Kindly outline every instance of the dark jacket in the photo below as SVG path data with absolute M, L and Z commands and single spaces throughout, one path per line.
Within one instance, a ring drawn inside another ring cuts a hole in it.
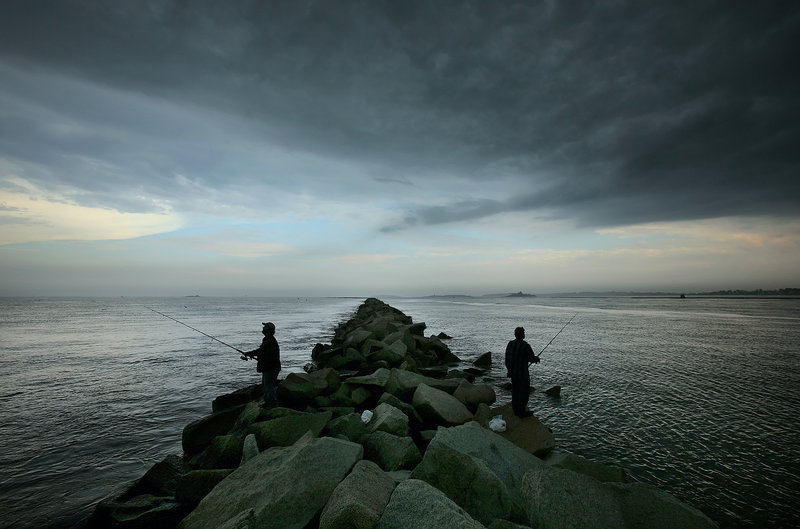
M 281 367 L 279 346 L 277 341 L 273 335 L 266 335 L 263 339 L 259 348 L 252 352 L 253 356 L 257 357 L 258 361 L 257 366 L 257 372 L 263 372 L 269 370 L 276 370 L 280 371 Z
M 505 364 L 508 371 L 508 375 L 514 380 L 519 380 L 530 379 L 528 368 L 530 363 L 534 363 L 538 361 L 531 347 L 525 340 L 520 339 L 516 339 L 509 342 L 506 348 L 505 357 Z

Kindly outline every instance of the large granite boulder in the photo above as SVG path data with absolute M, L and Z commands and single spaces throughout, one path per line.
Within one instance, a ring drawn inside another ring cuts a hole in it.
M 452 449 L 441 443 L 430 445 L 426 451 L 422 461 L 411 473 L 411 478 L 424 480 L 440 490 L 477 520 L 487 525 L 497 518 L 509 519 L 512 511 L 512 502 L 506 486 L 488 466 L 481 459 Z
M 249 432 L 255 435 L 258 446 L 262 450 L 275 446 L 290 446 L 300 439 L 305 433 L 310 431 L 316 437 L 321 433 L 332 417 L 332 413 L 329 411 L 317 413 L 307 413 L 295 415 L 290 415 L 252 424 L 249 428 Z
M 554 450 L 542 459 L 546 464 L 574 471 L 591 477 L 599 481 L 606 482 L 611 482 L 628 483 L 627 475 L 624 469 L 618 466 L 601 464 L 569 452 Z
M 462 424 L 472 420 L 473 414 L 457 399 L 451 395 L 443 391 L 431 387 L 421 382 L 418 386 L 413 395 L 412 403 L 414 407 L 424 420 L 434 424 L 448 426 Z
M 364 329 L 372 333 L 376 341 L 381 341 L 387 336 L 397 331 L 397 326 L 392 317 L 379 317 L 364 325 Z
M 531 526 L 544 529 L 618 528 L 711 529 L 718 526 L 699 511 L 682 503 L 672 496 L 643 483 L 603 483 L 585 475 L 549 465 L 542 465 L 529 470 L 524 477 L 522 491 Z
M 182 457 L 175 455 L 169 455 L 161 461 L 155 464 L 139 479 L 134 482 L 117 500 L 124 501 L 138 495 L 147 494 L 155 496 L 174 496 L 177 483 L 184 474 L 190 470 L 185 461 Z
M 359 444 L 327 437 L 316 439 L 309 433 L 289 447 L 267 449 L 237 469 L 219 483 L 179 525 L 179 529 L 204 529 L 246 527 L 293 529 L 303 529 L 313 520 L 325 505 L 336 487 L 362 457 L 363 449 Z
M 326 395 L 334 392 L 338 389 L 340 382 L 339 374 L 336 370 L 329 368 L 325 368 L 309 373 L 291 373 L 278 385 L 277 390 L 278 399 L 282 403 L 287 403 L 297 407 L 301 407 L 305 405 L 316 397 L 322 395 Z
M 346 347 L 342 353 L 330 357 L 329 364 L 330 367 L 338 370 L 341 369 L 357 369 L 364 365 L 366 361 L 365 356 L 355 348 L 351 347 Z
M 385 387 L 391 374 L 391 370 L 384 368 L 379 368 L 370 374 L 359 376 L 351 377 L 347 379 L 347 383 L 351 385 L 362 385 L 381 389 Z
M 439 362 L 447 364 L 457 364 L 461 362 L 460 358 L 453 354 L 447 345 L 442 342 L 437 336 L 432 335 L 426 339 L 425 338 L 415 337 L 415 340 L 418 348 L 424 351 L 429 351 L 435 354 Z
M 354 404 L 351 396 L 352 388 L 349 383 L 343 382 L 336 391 L 327 396 L 328 401 L 331 406 L 342 407 L 352 407 Z
M 429 386 L 446 392 L 452 394 L 460 384 L 460 380 L 456 379 L 437 379 L 409 371 L 400 369 L 392 369 L 391 374 L 386 385 L 386 391 L 405 401 L 409 401 L 418 386 L 423 383 Z
M 246 432 L 250 424 L 264 419 L 261 416 L 263 409 L 258 402 L 252 401 L 245 405 L 229 431 L 231 434 L 240 435 Z
M 410 432 L 409 423 L 409 418 L 404 412 L 388 403 L 382 403 L 375 408 L 373 417 L 367 426 L 367 432 L 372 433 L 379 431 L 384 431 L 400 437 L 408 436 Z
M 391 344 L 384 344 L 384 346 L 376 351 L 369 354 L 366 358 L 368 363 L 375 363 L 379 361 L 384 361 L 393 366 L 399 365 L 405 358 L 407 351 L 407 346 L 402 341 L 398 340 Z
M 343 437 L 354 442 L 359 442 L 362 436 L 367 433 L 367 429 L 360 415 L 356 413 L 351 413 L 331 420 L 326 427 L 326 434 L 335 437 Z
M 484 529 L 484 525 L 477 521 L 442 492 L 424 481 L 415 479 L 408 479 L 398 484 L 375 529 Z
M 362 460 L 356 463 L 351 473 L 336 487 L 321 514 L 319 525 L 320 529 L 371 529 L 375 526 L 389 501 L 395 486 L 394 480 L 374 463 L 366 460 Z
M 506 423 L 506 429 L 501 435 L 527 451 L 542 458 L 555 447 L 555 438 L 551 430 L 542 423 L 534 416 L 519 418 L 514 413 L 510 403 L 492 409 L 492 416 L 502 415 Z
M 178 501 L 190 503 L 199 503 L 213 488 L 233 471 L 232 467 L 227 469 L 201 470 L 191 471 L 181 477 L 178 483 L 176 490 L 175 497 Z
M 459 385 L 454 392 L 453 396 L 463 403 L 471 410 L 476 410 L 479 404 L 492 405 L 496 400 L 496 394 L 493 388 L 486 384 L 473 384 L 466 380 L 461 380 Z
M 192 509 L 190 504 L 179 502 L 172 498 L 144 494 L 133 497 L 126 501 L 101 501 L 86 524 L 87 529 L 103 528 L 112 527 L 116 529 L 139 529 L 161 527 L 173 527 Z
M 202 418 L 191 423 L 184 428 L 182 435 L 182 444 L 184 452 L 189 455 L 193 455 L 200 452 L 208 446 L 215 437 L 228 434 L 245 406 L 243 405 L 225 409 Z
M 489 369 L 492 364 L 492 352 L 486 352 L 478 357 L 473 363 L 473 365 L 481 369 Z
M 364 328 L 356 328 L 356 329 L 346 334 L 346 335 L 343 341 L 344 345 L 359 349 L 361 348 L 365 341 L 373 337 L 372 332 Z
M 189 464 L 198 469 L 228 469 L 237 467 L 242 457 L 243 439 L 235 435 L 216 436 L 207 448 L 202 452 L 191 459 Z
M 421 453 L 411 437 L 401 437 L 382 431 L 376 431 L 375 433 L 369 434 L 364 438 L 364 457 L 376 463 L 385 471 L 393 471 L 403 469 L 410 469 L 416 466 L 422 459 Z
M 212 412 L 216 412 L 233 407 L 245 404 L 263 397 L 264 392 L 263 385 L 259 384 L 249 386 L 245 387 L 228 394 L 217 396 L 212 402 Z
M 527 470 L 545 465 L 541 460 L 492 431 L 484 428 L 475 422 L 470 422 L 460 426 L 446 428 L 440 427 L 426 450 L 430 450 L 438 445 L 442 445 L 451 449 L 477 458 L 483 461 L 486 465 L 505 485 L 512 502 L 512 521 L 526 520 L 525 508 L 521 491 L 524 476 Z
M 408 417 L 409 423 L 412 427 L 417 428 L 422 423 L 422 419 L 413 406 L 410 404 L 401 400 L 395 396 L 385 391 L 377 401 L 378 406 L 385 403 L 390 405 L 400 410 Z

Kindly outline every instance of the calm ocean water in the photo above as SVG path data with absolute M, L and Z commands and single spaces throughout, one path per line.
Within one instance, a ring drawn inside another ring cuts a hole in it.
M 800 527 L 800 440 L 797 423 L 800 406 L 800 299 L 539 298 L 383 299 L 418 321 L 426 321 L 429 333 L 445 332 L 453 337 L 449 347 L 467 363 L 488 350 L 496 353 L 489 384 L 503 383 L 502 352 L 516 325 L 524 325 L 534 350 L 539 351 L 574 314 L 574 320 L 543 354 L 541 363 L 532 367 L 531 409 L 554 431 L 559 447 L 603 462 L 621 465 L 637 478 L 659 486 L 704 511 L 724 527 Z M 258 346 L 262 320 L 275 322 L 285 371 L 301 371 L 315 342 L 329 342 L 335 324 L 347 319 L 363 300 L 340 298 L 202 298 L 35 299 L 31 298 L 0 298 L 0 505 L 0 528 L 57 528 L 79 526 L 100 498 L 113 494 L 170 453 L 179 453 L 183 426 L 209 412 L 213 397 L 259 381 L 253 362 L 242 362 L 235 351 L 146 309 L 150 306 L 243 350 Z M 562 385 L 562 398 L 550 399 L 541 391 L 553 385 Z M 510 400 L 508 392 L 496 387 L 500 403 Z

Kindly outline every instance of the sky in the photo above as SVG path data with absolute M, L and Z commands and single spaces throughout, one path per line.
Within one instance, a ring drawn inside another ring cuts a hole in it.
M 800 5 L 793 1 L 667 1 L 663 2 L 447 1 L 74 1 L 4 0 L 0 5 L 0 295 L 251 295 L 255 296 L 483 294 L 504 292 L 645 291 L 694 292 L 714 290 L 800 287 Z

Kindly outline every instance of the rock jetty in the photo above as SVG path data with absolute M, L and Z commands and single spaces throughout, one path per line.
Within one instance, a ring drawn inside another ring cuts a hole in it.
M 644 483 L 630 483 L 624 470 L 556 450 L 552 432 L 534 417 L 519 419 L 510 414 L 508 405 L 491 408 L 497 398 L 492 386 L 474 382 L 475 371 L 459 370 L 460 360 L 438 336 L 424 336 L 425 326 L 379 300 L 368 298 L 350 320 L 336 327 L 331 344 L 316 344 L 305 373 L 290 373 L 278 386 L 280 407 L 264 408 L 257 384 L 213 400 L 211 414 L 184 427 L 182 456 L 170 456 L 158 463 L 117 498 L 99 502 L 86 528 L 252 529 L 257 528 L 377 528 L 381 529 L 434 528 L 711 528 L 717 525 L 697 510 Z M 506 420 L 506 431 L 497 433 L 488 427 L 489 421 L 499 414 Z M 477 366 L 490 366 L 492 357 L 484 355 Z

